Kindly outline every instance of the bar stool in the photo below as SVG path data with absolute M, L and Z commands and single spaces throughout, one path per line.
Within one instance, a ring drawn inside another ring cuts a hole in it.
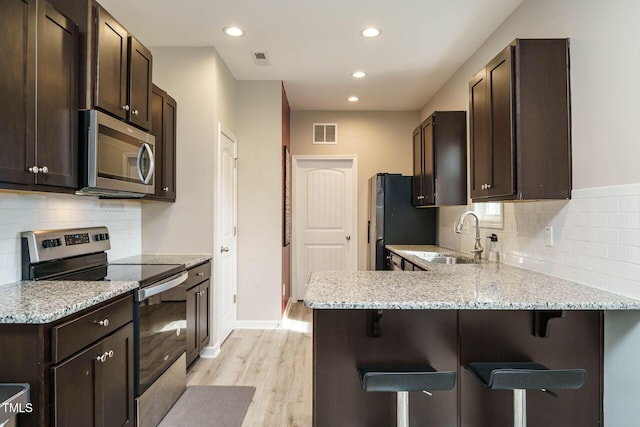
M 368 392 L 395 392 L 397 396 L 397 427 L 409 427 L 409 391 L 423 391 L 430 395 L 432 391 L 452 390 L 455 385 L 456 372 L 446 371 L 440 372 L 428 365 L 419 366 L 390 366 L 362 367 L 358 369 L 362 389 Z
M 549 389 L 580 389 L 584 383 L 586 376 L 586 369 L 573 369 L 551 370 L 541 364 L 533 362 L 487 362 L 485 363 L 469 363 L 465 368 L 469 370 L 478 381 L 486 387 L 493 390 L 513 390 L 513 403 L 514 427 L 526 427 L 526 390 L 538 390 L 556 395 Z

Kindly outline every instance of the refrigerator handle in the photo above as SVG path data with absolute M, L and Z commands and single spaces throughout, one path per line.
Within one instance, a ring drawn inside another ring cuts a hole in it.
M 367 234 L 367 242 L 369 245 L 370 241 L 370 232 L 371 222 L 369 219 L 368 223 Z

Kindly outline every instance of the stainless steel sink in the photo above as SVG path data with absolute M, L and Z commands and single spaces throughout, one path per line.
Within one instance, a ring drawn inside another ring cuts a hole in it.
M 0 426 L 2 426 L 14 417 L 18 413 L 27 411 L 27 404 L 30 403 L 30 388 L 29 384 L 1 383 L 0 386 Z M 11 421 L 7 424 L 11 425 Z
M 448 264 L 470 264 L 474 263 L 474 259 L 464 256 L 460 255 L 456 255 L 448 253 L 429 252 L 417 251 L 407 251 L 407 254 L 415 256 L 419 258 L 424 261 L 431 263 Z
M 470 264 L 474 263 L 473 259 L 461 256 L 445 255 L 443 256 L 425 257 L 421 259 L 431 263 L 448 264 Z

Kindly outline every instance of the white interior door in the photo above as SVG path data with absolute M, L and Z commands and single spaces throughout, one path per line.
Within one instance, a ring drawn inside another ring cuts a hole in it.
M 357 179 L 355 156 L 336 157 L 330 156 L 294 156 L 294 167 L 293 220 L 294 224 L 293 249 L 293 297 L 297 300 L 303 299 L 311 271 L 355 271 L 357 267 L 357 237 L 356 233 Z
M 217 322 L 218 342 L 222 343 L 235 327 L 237 312 L 237 184 L 237 138 L 219 123 L 218 135 L 219 147 L 218 145 L 216 214 L 215 265 L 217 289 L 216 316 Z

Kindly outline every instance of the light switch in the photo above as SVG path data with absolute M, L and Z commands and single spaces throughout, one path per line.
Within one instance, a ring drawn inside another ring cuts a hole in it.
M 548 247 L 553 247 L 554 245 L 553 232 L 553 226 L 546 226 L 544 230 L 544 245 Z

